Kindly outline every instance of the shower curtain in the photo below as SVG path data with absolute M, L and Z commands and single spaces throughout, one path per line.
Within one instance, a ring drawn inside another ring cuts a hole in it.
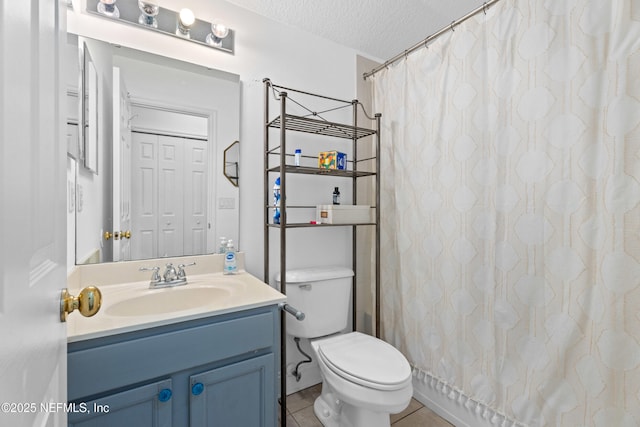
M 440 392 L 493 425 L 566 426 L 640 426 L 640 0 L 503 0 L 373 77 L 375 111 L 382 113 L 381 247 L 382 251 L 382 337 L 399 348 L 414 367 L 414 383 L 431 382 Z

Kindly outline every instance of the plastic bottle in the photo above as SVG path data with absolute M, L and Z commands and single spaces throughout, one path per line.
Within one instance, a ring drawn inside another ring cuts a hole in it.
M 220 243 L 218 251 L 219 254 L 224 254 L 226 253 L 227 239 L 224 237 L 220 237 Z
M 333 204 L 335 205 L 339 205 L 340 203 L 340 194 L 339 187 L 335 187 L 334 189 L 333 196 Z
M 280 177 L 278 177 L 275 181 L 274 187 L 273 188 L 274 206 L 274 210 L 273 223 L 276 224 L 280 224 Z
M 233 243 L 231 239 L 229 239 L 226 246 L 226 251 L 225 256 L 223 273 L 227 275 L 236 274 L 237 270 L 236 255 L 235 249 Z
M 294 162 L 295 166 L 300 166 L 301 154 L 301 149 L 296 149 L 295 152 Z

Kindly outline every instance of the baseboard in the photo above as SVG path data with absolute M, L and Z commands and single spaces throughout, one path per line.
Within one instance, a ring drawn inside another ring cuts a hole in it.
M 490 407 L 467 396 L 463 393 L 429 374 L 414 368 L 413 375 L 414 398 L 446 420 L 458 427 L 524 427 L 524 425 L 515 421 L 500 413 Z

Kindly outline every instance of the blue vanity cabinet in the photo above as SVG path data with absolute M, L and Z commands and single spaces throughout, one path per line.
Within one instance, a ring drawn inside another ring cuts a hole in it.
M 228 426 L 275 427 L 277 423 L 277 366 L 279 355 L 279 313 L 277 305 L 263 307 L 108 336 L 68 343 L 68 402 L 78 408 L 86 407 L 91 414 L 81 410 L 69 413 L 69 426 L 169 427 L 174 426 Z
M 68 422 L 69 427 L 135 426 L 172 427 L 171 388 L 172 390 L 171 380 L 164 380 L 111 395 L 95 400 L 82 402 L 72 406 L 73 410 L 69 413 Z

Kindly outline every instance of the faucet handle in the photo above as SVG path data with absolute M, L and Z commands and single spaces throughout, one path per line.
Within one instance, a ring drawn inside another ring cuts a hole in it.
M 151 281 L 155 282 L 159 282 L 162 280 L 160 275 L 159 273 L 160 267 L 156 266 L 154 267 L 141 267 L 140 266 L 139 271 L 153 271 L 152 278 L 151 276 Z
M 191 262 L 193 263 L 186 264 L 182 264 L 178 265 L 178 270 L 177 275 L 178 279 L 185 278 L 186 276 L 186 274 L 184 270 L 185 267 L 196 265 L 196 262 Z

